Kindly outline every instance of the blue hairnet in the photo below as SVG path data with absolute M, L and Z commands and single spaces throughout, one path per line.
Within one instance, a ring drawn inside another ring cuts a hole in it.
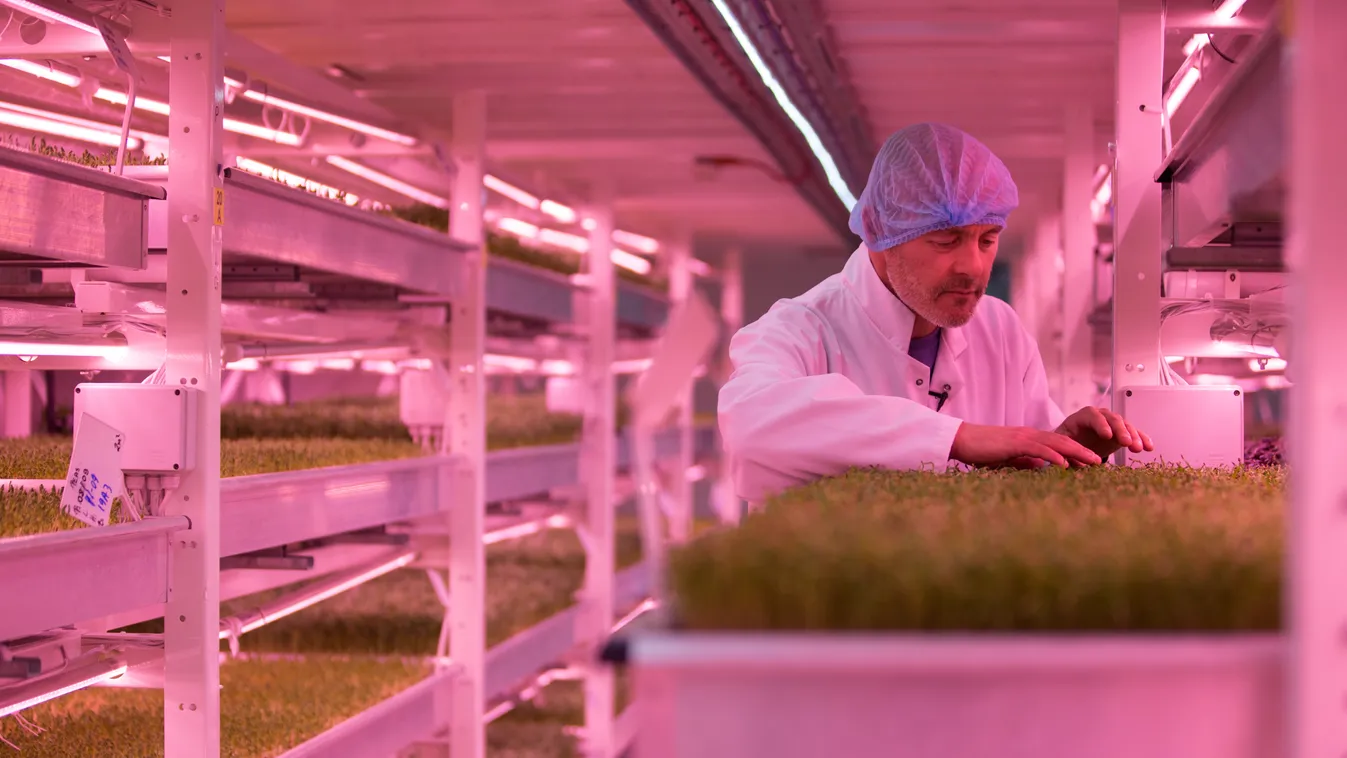
M 1018 206 L 1018 191 L 1006 165 L 983 144 L 961 130 L 943 124 L 923 123 L 901 129 L 888 138 L 874 161 L 865 189 L 851 212 L 849 228 L 862 238 L 869 250 L 882 251 L 929 233 L 956 227 L 987 224 L 1004 227 L 1011 212 Z

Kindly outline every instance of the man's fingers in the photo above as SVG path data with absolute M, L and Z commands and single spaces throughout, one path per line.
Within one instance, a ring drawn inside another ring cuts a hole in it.
M 1144 451 L 1149 452 L 1154 451 L 1154 445 L 1150 437 L 1145 433 L 1139 430 L 1136 432 L 1141 438 Z
M 1131 448 L 1136 441 L 1135 430 L 1118 414 L 1112 411 L 1101 409 L 1101 414 L 1111 427 L 1111 437 L 1121 446 Z
M 1093 431 L 1103 439 L 1110 439 L 1116 436 L 1117 428 L 1108 417 L 1109 412 L 1099 408 L 1090 408 L 1091 413 L 1089 422 Z
M 1046 461 L 1049 464 L 1065 468 L 1070 467 L 1065 457 L 1046 443 L 1029 441 L 1024 446 L 1026 455 Z
M 1099 465 L 1103 461 L 1098 455 L 1079 443 L 1067 436 L 1053 433 L 1044 433 L 1044 437 L 1041 441 L 1065 459 L 1068 458 L 1089 465 Z
M 1129 422 L 1125 422 L 1127 425 L 1128 433 L 1130 437 L 1130 443 L 1127 448 L 1134 453 L 1141 453 L 1145 448 L 1145 442 L 1139 430 Z

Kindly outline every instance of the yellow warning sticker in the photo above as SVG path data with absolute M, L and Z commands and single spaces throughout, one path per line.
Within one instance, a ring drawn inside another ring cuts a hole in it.
M 221 227 L 224 223 L 224 192 L 223 188 L 214 188 L 213 218 L 213 224 Z

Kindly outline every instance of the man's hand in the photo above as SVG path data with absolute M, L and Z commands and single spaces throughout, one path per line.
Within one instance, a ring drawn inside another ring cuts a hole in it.
M 1085 407 L 1066 418 L 1056 431 L 1076 441 L 1101 457 L 1106 458 L 1124 448 L 1134 453 L 1154 451 L 1154 447 L 1150 438 L 1116 413 L 1105 408 Z
M 977 425 L 963 423 L 956 433 L 950 455 L 951 459 L 973 466 L 1011 466 L 1019 468 L 1031 467 L 1030 461 L 1041 461 L 1061 467 L 1099 465 L 1102 461 L 1100 456 L 1066 435 L 1024 427 L 1008 427 Z

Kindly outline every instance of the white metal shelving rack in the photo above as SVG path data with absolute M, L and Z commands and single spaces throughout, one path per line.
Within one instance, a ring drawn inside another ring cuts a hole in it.
M 219 601 L 296 581 L 292 574 L 222 571 L 220 558 L 245 556 L 284 545 L 397 524 L 409 524 L 409 547 L 330 545 L 313 550 L 314 568 L 298 578 L 328 576 L 330 586 L 416 561 L 447 579 L 449 643 L 432 678 L 289 751 L 286 756 L 375 755 L 449 747 L 455 758 L 483 755 L 483 718 L 489 704 L 533 680 L 554 662 L 578 654 L 590 660 L 616 619 L 646 597 L 651 579 L 642 566 L 613 572 L 615 472 L 631 465 L 630 442 L 615 429 L 613 364 L 619 323 L 651 330 L 665 319 L 670 304 L 658 295 L 616 281 L 607 251 L 613 221 L 603 205 L 592 207 L 588 269 L 577 282 L 511 262 L 488 259 L 482 246 L 485 102 L 480 93 L 463 93 L 455 99 L 452 154 L 456 172 L 449 236 L 375 217 L 223 166 L 223 0 L 206 0 L 177 7 L 171 20 L 170 172 L 142 171 L 142 182 L 10 151 L 0 151 L 0 185 L 11 215 L 40 228 L 52 206 L 32 203 L 29 188 L 45 183 L 44 197 L 105 208 L 103 223 L 42 247 L 0 237 L 5 252 L 36 260 L 96 265 L 77 291 L 102 303 L 100 312 L 162 327 L 167 351 L 166 383 L 202 393 L 193 430 L 198 462 L 166 496 L 160 516 L 129 524 L 0 541 L 0 572 L 7 578 L 0 600 L 0 639 L 14 639 L 70 624 L 92 634 L 161 615 L 167 619 L 161 660 L 140 650 L 126 659 L 135 677 L 164 688 L 166 754 L 174 756 L 219 755 Z M 352 349 L 334 336 L 355 327 L 362 347 L 394 345 L 426 354 L 426 343 L 401 337 L 405 320 L 368 320 L 229 301 L 226 265 L 284 265 L 331 280 L 378 285 L 427 307 L 407 321 L 434 330 L 437 308 L 452 308 L 450 350 L 431 354 L 449 391 L 438 453 L 420 459 L 222 479 L 219 468 L 222 334 L 232 330 L 283 340 L 323 335 L 315 349 Z M 486 453 L 484 355 L 487 310 L 581 325 L 586 407 L 582 442 Z M 485 536 L 541 520 L 487 515 L 486 503 L 548 496 L 584 504 L 576 522 L 589 558 L 581 603 L 488 651 L 485 642 Z M 591 665 L 586 678 L 587 754 L 616 756 L 632 737 L 632 718 L 612 719 L 613 682 L 609 672 Z M 685 474 L 699 456 L 715 455 L 715 430 L 693 428 L 689 404 L 675 426 L 656 438 L 656 456 L 674 463 L 677 514 L 693 514 Z M 11 303 L 6 314 L 77 330 L 88 323 L 65 310 Z M 694 285 L 685 248 L 672 260 L 673 299 L 685 298 Z M 42 358 L 27 368 L 64 369 L 106 365 L 94 358 Z M 732 266 L 726 278 L 728 309 L 737 308 L 739 284 Z M 157 298 L 139 284 L 167 283 Z M 99 271 L 144 271 L 139 279 Z M 159 242 L 166 255 L 146 255 Z
M 1240 349 L 1273 347 L 1293 371 L 1285 627 L 1282 633 L 1187 635 L 1075 635 L 1064 638 L 893 635 L 858 641 L 827 635 L 701 634 L 664 629 L 637 639 L 628 654 L 641 671 L 650 726 L 638 748 L 653 756 L 725 756 L 765 751 L 780 755 L 807 755 L 826 744 L 837 754 L 873 756 L 941 751 L 971 756 L 1112 755 L 1328 758 L 1347 750 L 1347 658 L 1344 654 L 1347 472 L 1341 461 L 1347 423 L 1347 353 L 1340 329 L 1347 312 L 1341 286 L 1347 271 L 1338 241 L 1347 159 L 1341 124 L 1346 115 L 1347 5 L 1333 0 L 1247 1 L 1241 13 L 1182 13 L 1163 0 L 1124 0 L 1119 4 L 1115 159 L 1112 172 L 1114 250 L 1111 359 L 1115 407 L 1124 407 L 1125 388 L 1166 384 L 1164 352 L 1208 349 L 1215 338 L 1213 317 L 1182 348 L 1161 347 L 1163 308 L 1180 298 L 1251 312 L 1258 327 L 1232 338 Z M 1191 53 L 1165 87 L 1180 58 L 1164 50 L 1206 33 L 1220 34 L 1221 53 Z M 1174 294 L 1189 280 L 1213 280 L 1211 297 Z M 1194 408 L 1177 407 L 1172 417 L 1191 426 L 1211 423 Z M 1069 203 L 1085 202 L 1083 173 L 1077 165 Z M 1284 299 L 1263 299 L 1286 282 L 1290 291 Z M 1260 227 L 1285 230 L 1281 237 L 1259 236 Z M 1084 234 L 1075 218 L 1072 239 Z

